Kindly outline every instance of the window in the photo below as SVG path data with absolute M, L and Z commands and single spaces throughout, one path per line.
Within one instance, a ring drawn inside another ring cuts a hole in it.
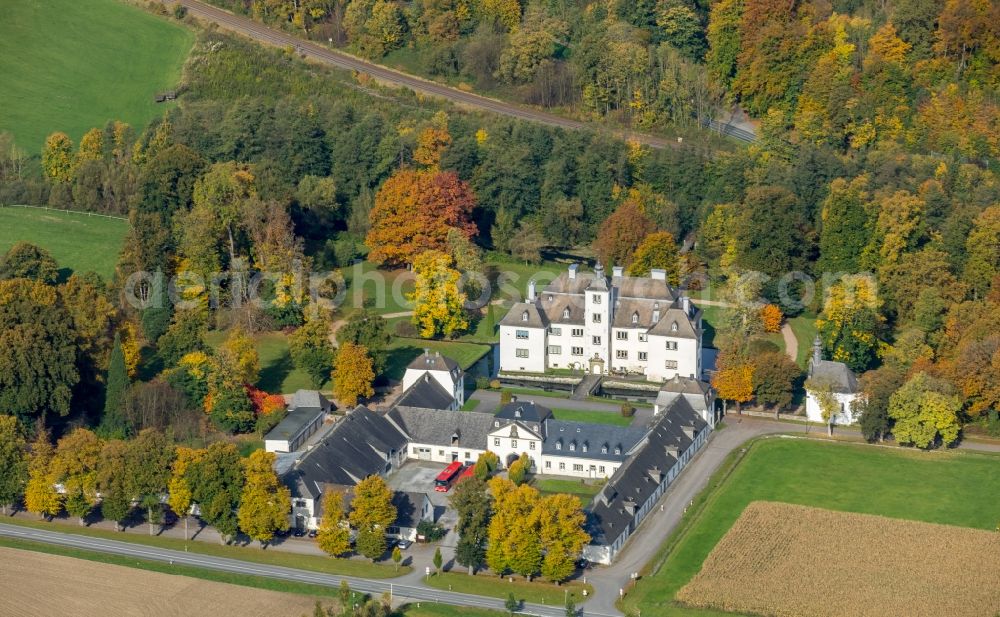
M 561 328 L 554 327 L 550 327 L 550 334 L 554 336 L 561 336 Z
M 569 319 L 570 317 L 570 310 L 567 306 L 567 308 L 564 308 L 562 315 L 564 319 Z
M 536 442 L 534 441 L 530 441 L 529 444 L 529 450 L 535 450 L 536 448 Z
M 439 450 L 438 452 L 439 456 L 444 456 L 444 450 Z
M 586 443 L 582 445 L 582 452 L 587 453 L 589 448 L 587 444 Z
M 614 454 L 616 455 L 620 455 L 621 453 L 621 448 L 620 446 L 616 446 L 614 450 Z
M 571 354 L 575 356 L 582 356 L 584 353 L 583 347 L 572 347 L 571 350 Z
M 665 368 L 670 369 L 674 369 L 675 371 L 678 367 L 678 362 L 675 360 L 666 360 L 665 363 Z
M 606 445 L 602 446 L 602 452 L 603 454 L 607 454 L 608 452 L 608 447 L 609 446 Z
M 653 323 L 657 323 L 659 321 L 660 317 L 660 312 L 658 309 L 654 309 L 652 313 L 652 321 Z
M 602 319 L 602 317 L 600 313 L 593 313 L 592 316 L 592 321 L 595 323 L 601 323 Z
M 525 340 L 529 338 L 529 332 L 526 330 L 516 330 L 516 338 L 521 340 Z
M 575 442 L 571 442 L 569 446 L 569 450 L 571 451 L 575 451 L 576 450 L 576 446 Z
M 467 461 L 468 460 L 471 458 L 471 453 L 467 451 L 465 452 L 464 453 L 464 457 Z
M 592 339 L 592 343 L 595 345 L 601 345 L 601 337 L 599 336 L 593 336 Z
M 594 304 L 601 304 L 602 300 L 601 295 L 599 294 L 592 294 L 592 300 Z
M 577 472 L 581 472 L 584 470 L 584 466 L 581 464 L 574 464 L 573 467 L 573 471 Z
M 678 331 L 678 324 L 675 320 L 671 325 L 671 331 L 674 332 Z
M 561 355 L 561 346 L 554 345 L 550 345 L 552 346 L 549 346 L 549 354 L 552 355 Z
M 296 500 L 294 505 L 298 508 L 305 508 L 306 504 L 305 500 Z
M 495 438 L 494 441 L 494 446 L 499 447 L 500 445 L 500 440 L 499 438 Z
M 561 441 L 557 441 L 556 444 L 556 450 L 561 450 L 562 448 L 562 443 Z
M 499 427 L 500 426 L 500 422 L 499 420 L 495 420 L 494 425 L 495 427 Z
M 512 439 L 511 442 L 511 448 L 517 449 L 517 440 Z
M 616 339 L 622 341 L 627 341 L 628 339 L 628 332 L 626 331 L 617 331 L 616 334 Z
M 528 311 L 524 310 L 526 311 L 523 311 L 521 317 L 521 321 L 525 321 L 524 322 L 528 321 L 529 315 Z
M 639 315 L 637 311 L 632 314 L 631 319 L 631 323 L 636 324 L 638 323 L 639 319 Z
M 639 333 L 638 336 L 638 341 L 641 342 L 646 342 L 647 340 L 647 334 L 645 333 Z
M 520 348 L 516 349 L 516 357 L 519 358 L 527 358 L 529 357 L 529 353 L 528 349 L 527 349 Z
M 599 466 L 599 473 L 604 474 L 605 472 L 605 467 L 603 466 Z
M 564 471 L 565 469 L 565 464 L 564 462 L 560 462 L 559 465 L 559 469 L 560 471 Z
M 647 352 L 641 351 L 639 352 L 638 353 L 638 360 L 641 361 L 646 361 L 647 359 Z
M 545 468 L 547 469 L 551 469 L 551 461 L 545 461 Z
M 618 359 L 622 359 L 627 360 L 628 358 L 628 354 L 627 350 L 616 350 L 616 358 Z
M 571 335 L 574 337 L 582 337 L 585 331 L 581 328 L 575 328 L 571 330 Z
M 666 348 L 667 350 L 676 351 L 678 348 L 678 343 L 675 341 L 666 341 Z

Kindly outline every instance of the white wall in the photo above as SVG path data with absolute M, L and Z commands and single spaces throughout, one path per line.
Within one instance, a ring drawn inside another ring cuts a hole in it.
M 547 454 L 542 456 L 541 468 L 538 474 L 545 475 L 551 475 L 568 476 L 584 478 L 609 478 L 622 463 L 615 461 L 611 461 Z M 581 467 L 576 470 L 576 466 Z
M 531 328 L 504 325 L 500 327 L 500 370 L 503 371 L 544 373 L 546 366 L 546 334 L 544 328 Z M 528 349 L 528 358 L 517 357 L 517 349 Z M 516 335 L 518 330 L 527 331 L 528 339 L 518 339 Z
M 410 442 L 407 447 L 406 458 L 413 460 L 427 460 L 439 463 L 447 464 L 453 462 L 453 454 L 457 456 L 457 460 L 466 463 L 470 463 L 474 464 L 484 449 L 455 446 L 448 446 Z M 419 449 L 430 449 L 430 458 L 420 458 Z
M 487 448 L 499 456 L 500 464 L 506 467 L 508 457 L 512 455 L 519 457 L 522 453 L 527 453 L 532 461 L 532 470 L 536 471 L 540 469 L 542 443 L 540 436 L 529 431 L 522 426 L 517 426 L 517 438 L 511 436 L 514 424 L 508 424 L 494 430 L 489 434 Z
M 610 366 L 609 352 L 610 348 L 611 324 L 611 292 L 585 291 L 585 333 L 584 342 L 585 356 L 583 360 L 586 364 L 586 368 L 589 372 L 589 361 L 596 356 L 604 360 L 604 371 L 606 372 Z M 600 338 L 600 345 L 593 342 L 595 336 Z M 593 319 L 595 314 L 600 315 L 600 322 Z M 595 301 L 596 297 L 600 301 Z
M 432 370 L 408 368 L 404 374 L 403 383 L 403 390 L 410 388 L 413 384 L 418 382 L 423 375 L 428 374 L 440 384 L 447 392 L 451 392 L 455 402 L 451 409 L 457 409 L 464 404 L 464 375 L 461 371 L 457 380 L 453 380 L 450 371 Z
M 837 414 L 834 418 L 834 424 L 839 425 L 846 425 L 854 423 L 856 420 L 853 416 L 853 412 L 851 404 L 858 396 L 855 394 L 851 394 L 835 393 L 834 396 L 842 406 L 842 412 Z M 807 391 L 806 404 L 806 414 L 808 420 L 818 422 L 824 422 L 819 404 L 815 397 L 811 392 Z
M 649 344 L 647 378 L 652 381 L 664 381 L 678 375 L 685 377 L 701 378 L 700 355 L 700 344 L 697 339 L 679 338 L 652 335 L 648 337 Z M 670 350 L 666 349 L 668 340 L 677 344 L 677 350 Z M 669 360 L 677 362 L 677 369 L 667 368 L 666 363 Z

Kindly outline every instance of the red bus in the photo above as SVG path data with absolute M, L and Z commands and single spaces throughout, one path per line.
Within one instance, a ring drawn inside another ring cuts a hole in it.
M 447 492 L 462 470 L 463 464 L 459 461 L 455 461 L 450 464 L 436 477 L 434 490 L 438 492 Z
M 475 465 L 471 464 L 466 466 L 463 472 L 461 473 L 456 482 L 469 478 L 474 477 L 475 473 L 474 466 Z

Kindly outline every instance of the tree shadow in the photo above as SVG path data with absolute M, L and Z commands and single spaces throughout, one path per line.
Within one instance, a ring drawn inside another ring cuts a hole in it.
M 267 365 L 261 368 L 259 376 L 258 387 L 267 392 L 283 392 L 282 387 L 285 380 L 294 369 L 294 365 L 289 351 L 285 350 L 279 357 Z

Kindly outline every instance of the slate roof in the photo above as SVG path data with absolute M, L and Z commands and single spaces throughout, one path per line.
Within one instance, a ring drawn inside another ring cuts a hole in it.
M 678 296 L 677 292 L 670 287 L 666 280 L 654 279 L 647 277 L 637 277 L 624 276 L 612 278 L 612 283 L 618 290 L 618 298 L 652 299 L 661 300 L 661 305 L 664 301 L 668 304 L 674 301 Z
M 412 369 L 452 372 L 456 376 L 461 369 L 457 362 L 437 352 L 431 352 L 428 348 L 423 353 L 412 361 L 407 368 Z
M 660 320 L 648 333 L 652 335 L 663 336 L 675 338 L 687 338 L 698 339 L 698 333 L 696 326 L 701 310 L 693 306 L 693 315 L 689 315 L 675 303 L 673 307 L 667 309 L 664 315 Z M 677 331 L 673 330 L 673 323 L 677 323 Z
M 439 382 L 425 372 L 420 378 L 401 394 L 394 404 L 398 406 L 405 406 L 438 409 L 448 409 L 454 402 L 454 397 L 452 393 L 447 391 Z
M 407 438 L 392 422 L 360 405 L 342 418 L 323 439 L 298 460 L 297 464 L 282 477 L 283 482 L 292 489 L 293 496 L 310 496 L 317 499 L 325 484 L 337 484 L 351 486 L 367 476 L 383 473 L 392 454 L 406 448 Z
M 575 278 L 570 278 L 568 271 L 564 271 L 545 287 L 545 292 L 579 295 L 584 293 L 590 285 L 595 277 L 594 272 L 585 272 L 577 271 Z
M 303 407 L 298 407 L 293 409 L 270 431 L 265 435 L 265 440 L 272 440 L 293 441 L 303 430 L 303 429 L 311 424 L 319 417 L 323 416 L 326 412 L 323 408 Z
M 527 423 L 540 423 L 552 417 L 552 412 L 549 408 L 536 404 L 531 401 L 514 400 L 502 406 L 495 414 L 496 418 Z
M 676 375 L 663 383 L 659 390 L 655 401 L 657 405 L 664 408 L 669 407 L 675 399 L 683 396 L 696 411 L 708 411 L 712 404 L 713 398 L 710 385 L 706 382 L 697 379 Z
M 333 408 L 330 401 L 318 391 L 314 390 L 309 390 L 301 389 L 294 393 L 289 407 L 293 409 L 298 408 L 323 409 L 329 411 Z
M 642 440 L 648 429 L 641 427 L 624 427 L 551 419 L 544 423 L 545 439 L 542 444 L 542 455 L 551 455 L 613 461 L 622 461 Z M 607 453 L 601 451 L 607 445 Z M 619 447 L 619 454 L 615 454 L 615 449 Z M 575 450 L 570 449 L 571 445 L 575 446 Z
M 394 491 L 392 498 L 392 504 L 396 507 L 397 513 L 396 518 L 393 524 L 398 527 L 415 528 L 421 519 L 421 508 L 424 501 L 428 497 L 424 493 L 405 491 Z
M 670 408 L 662 413 L 653 424 L 645 441 L 632 457 L 622 464 L 594 499 L 589 508 L 588 529 L 594 544 L 610 545 L 631 525 L 634 532 L 635 513 L 651 496 L 661 481 L 678 460 L 668 449 L 678 447 L 678 455 L 686 450 L 694 440 L 684 432 L 685 425 L 694 427 L 696 436 L 708 426 L 685 398 L 678 398 Z M 634 504 L 634 513 L 630 513 L 629 507 Z
M 492 429 L 494 418 L 492 414 L 485 413 L 408 407 L 396 405 L 385 417 L 416 443 L 449 446 L 455 445 L 459 447 L 481 450 L 486 446 L 489 433 Z M 457 444 L 452 444 L 452 435 L 457 435 Z
M 501 321 L 500 326 L 506 326 L 528 328 L 545 328 L 549 326 L 544 315 L 534 303 L 515 303 Z M 525 313 L 527 313 L 527 320 L 522 319 Z
M 858 392 L 858 383 L 855 374 L 842 362 L 823 360 L 818 360 L 812 359 L 810 366 L 810 377 L 813 379 L 830 383 L 834 392 L 846 394 L 852 394 Z
M 616 302 L 615 313 L 612 323 L 613 328 L 635 328 L 647 330 L 654 326 L 653 315 L 654 310 L 659 310 L 660 321 L 668 311 L 669 302 L 652 299 L 623 298 Z M 638 318 L 636 323 L 632 322 L 633 314 Z
M 582 297 L 578 297 L 562 295 L 552 295 L 546 294 L 541 296 L 540 308 L 549 324 L 583 325 L 585 321 L 585 309 Z

